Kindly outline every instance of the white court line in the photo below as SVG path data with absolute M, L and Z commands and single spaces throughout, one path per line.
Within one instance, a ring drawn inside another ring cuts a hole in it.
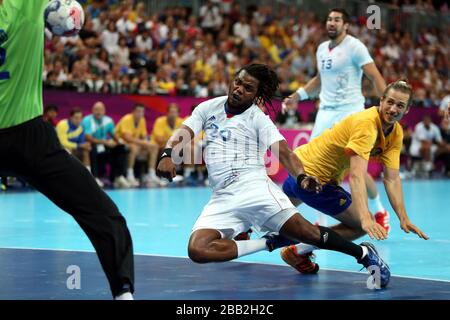
M 92 253 L 96 253 L 95 251 L 87 250 L 80 250 L 58 249 L 41 248 L 19 247 L 0 247 L 0 249 L 10 249 L 27 250 L 50 251 L 73 252 Z M 450 283 L 450 280 L 437 279 L 429 278 L 416 277 L 412 276 L 405 276 L 392 274 L 392 276 L 399 278 L 411 279 L 431 281 L 442 282 Z M 134 255 L 141 256 L 165 257 L 172 258 L 177 258 L 188 259 L 188 256 L 180 256 L 168 255 L 156 254 L 138 253 L 134 253 Z M 282 265 L 274 263 L 263 262 L 241 261 L 227 261 L 233 263 L 238 263 L 253 264 L 268 265 L 286 267 L 291 267 L 287 265 Z M 321 268 L 321 270 L 342 272 L 351 273 L 361 274 L 361 272 L 341 269 L 337 269 Z

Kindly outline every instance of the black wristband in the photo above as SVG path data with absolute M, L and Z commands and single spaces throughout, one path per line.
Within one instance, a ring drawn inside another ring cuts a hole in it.
M 301 184 L 304 179 L 307 178 L 307 175 L 303 173 L 297 176 L 297 185 L 301 187 Z
M 172 152 L 172 148 L 165 148 L 162 153 L 159 159 L 159 160 L 163 160 L 162 159 L 167 157 L 171 157 Z

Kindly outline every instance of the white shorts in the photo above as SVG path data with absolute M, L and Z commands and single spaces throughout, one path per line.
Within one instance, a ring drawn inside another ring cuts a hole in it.
M 223 189 L 218 190 L 213 193 L 212 197 L 203 210 L 193 227 L 192 232 L 202 229 L 213 229 L 217 230 L 221 233 L 223 238 L 227 238 L 232 239 L 239 234 L 246 231 L 252 226 L 258 231 L 269 231 L 278 232 L 288 219 L 298 212 L 289 199 L 284 193 L 268 176 L 255 179 L 244 179 L 235 182 Z
M 311 135 L 311 139 L 316 137 L 320 135 L 324 130 L 332 127 L 336 123 L 342 120 L 346 117 L 354 113 L 359 112 L 364 110 L 364 107 L 360 108 L 346 108 L 348 107 L 343 108 L 339 107 L 339 109 L 334 109 L 325 107 L 321 107 L 317 113 L 313 129 Z

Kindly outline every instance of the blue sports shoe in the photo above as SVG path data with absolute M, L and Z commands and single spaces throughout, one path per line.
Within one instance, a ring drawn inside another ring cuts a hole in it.
M 388 285 L 390 278 L 391 273 L 389 267 L 383 260 L 378 253 L 374 245 L 368 242 L 364 242 L 359 245 L 364 246 L 368 249 L 368 254 L 362 259 L 357 262 L 361 264 L 367 269 L 370 267 L 378 267 L 380 271 L 379 270 L 380 280 L 380 286 L 385 287 Z M 373 274 L 372 270 L 367 270 L 372 274 Z
M 277 249 L 295 244 L 297 244 L 297 242 L 295 242 L 277 233 L 271 232 L 263 236 L 263 238 L 266 238 L 266 244 L 269 249 L 269 253 Z

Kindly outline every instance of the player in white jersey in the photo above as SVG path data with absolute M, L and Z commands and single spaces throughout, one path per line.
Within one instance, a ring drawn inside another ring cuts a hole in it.
M 382 286 L 387 284 L 390 275 L 389 268 L 379 257 L 371 244 L 363 243 L 359 246 L 344 239 L 331 229 L 320 226 L 314 226 L 301 216 L 285 194 L 267 175 L 264 163 L 264 156 L 268 149 L 277 154 L 280 161 L 295 178 L 300 188 L 313 192 L 319 192 L 322 188 L 316 177 L 305 175 L 302 165 L 298 158 L 289 148 L 285 140 L 268 116 L 264 114 L 258 106 L 261 102 L 270 104 L 270 100 L 278 88 L 278 79 L 274 71 L 262 64 L 251 64 L 238 71 L 230 85 L 228 96 L 220 97 L 201 103 L 170 139 L 160 159 L 157 170 L 158 175 L 171 179 L 176 176 L 175 163 L 181 158 L 179 154 L 202 129 L 206 133 L 205 161 L 208 169 L 210 184 L 213 190 L 213 195 L 194 225 L 188 247 L 189 258 L 199 263 L 227 261 L 262 250 L 272 251 L 290 243 L 306 242 L 322 248 L 337 251 L 351 255 L 367 268 L 370 265 L 378 265 L 382 274 Z M 233 241 L 237 235 L 251 228 L 268 232 L 262 239 Z
M 340 8 L 330 9 L 327 20 L 326 27 L 330 40 L 321 43 L 317 50 L 316 55 L 318 74 L 309 81 L 305 86 L 300 88 L 293 94 L 284 100 L 285 105 L 297 105 L 298 101 L 305 100 L 319 94 L 320 104 L 311 136 L 311 140 L 321 134 L 325 129 L 330 128 L 336 123 L 353 113 L 364 110 L 364 98 L 361 87 L 363 73 L 371 80 L 379 96 L 381 96 L 386 86 L 385 82 L 369 53 L 367 47 L 358 39 L 348 34 L 349 16 L 345 10 Z M 373 178 L 367 172 L 366 179 L 366 185 L 369 198 L 376 209 L 375 218 L 378 223 L 385 227 L 386 231 L 390 230 L 389 219 L 389 214 L 382 204 Z

